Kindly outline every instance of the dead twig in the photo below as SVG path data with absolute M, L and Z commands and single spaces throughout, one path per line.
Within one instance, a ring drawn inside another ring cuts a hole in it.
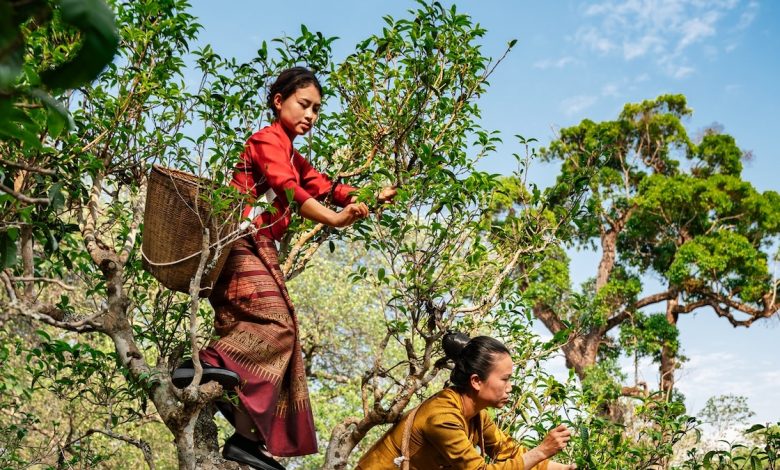
M 1 183 L 0 184 L 0 190 L 8 194 L 21 202 L 28 204 L 35 204 L 46 205 L 50 203 L 50 200 L 47 198 L 33 198 L 21 193 L 14 190 Z

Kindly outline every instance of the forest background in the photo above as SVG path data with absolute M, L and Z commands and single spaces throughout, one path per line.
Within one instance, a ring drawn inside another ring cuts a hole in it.
M 292 291 L 300 308 L 325 455 L 298 465 L 344 466 L 332 451 L 364 443 L 406 406 L 440 384 L 435 336 L 450 326 L 498 334 L 515 346 L 522 374 L 517 392 L 522 418 L 508 416 L 507 427 L 532 442 L 538 432 L 564 416 L 581 431 L 570 456 L 584 466 L 671 464 L 671 446 L 692 425 L 674 404 L 684 395 L 688 413 L 710 418 L 710 432 L 778 419 L 771 391 L 778 380 L 773 324 L 774 303 L 777 214 L 771 143 L 777 87 L 770 78 L 778 60 L 769 52 L 777 40 L 771 3 L 725 1 L 710 3 L 691 2 L 570 4 L 553 12 L 486 4 L 462 17 L 447 7 L 392 4 L 386 13 L 398 18 L 422 18 L 423 39 L 410 24 L 390 23 L 367 4 L 301 4 L 299 14 L 267 6 L 258 22 L 250 4 L 237 5 L 234 17 L 202 1 L 192 5 L 150 1 L 145 7 L 119 5 L 120 51 L 134 42 L 157 54 L 153 59 L 126 50 L 96 84 L 66 96 L 76 126 L 67 133 L 62 111 L 38 92 L 37 69 L 69 58 L 70 44 L 97 32 L 75 22 L 81 33 L 58 30 L 59 2 L 51 3 L 62 49 L 49 47 L 45 27 L 29 33 L 24 77 L 9 95 L 32 123 L 3 108 L 20 128 L 4 128 L 9 159 L 2 162 L 5 188 L 3 255 L 6 270 L 4 363 L 12 371 L 3 383 L 8 441 L 2 451 L 7 466 L 50 465 L 56 468 L 117 467 L 135 445 L 150 466 L 171 466 L 175 441 L 180 467 L 193 459 L 189 420 L 213 391 L 180 396 L 158 383 L 143 361 L 176 361 L 186 347 L 187 307 L 199 313 L 202 339 L 208 335 L 208 307 L 165 295 L 139 270 L 136 231 L 144 169 L 154 160 L 221 178 L 244 135 L 225 124 L 262 122 L 262 84 L 280 65 L 303 62 L 326 73 L 332 65 L 351 64 L 357 76 L 342 68 L 329 76 L 336 89 L 324 129 L 363 131 L 353 135 L 370 156 L 375 137 L 334 102 L 360 103 L 360 78 L 372 55 L 347 56 L 361 38 L 379 36 L 357 47 L 364 51 L 391 51 L 423 61 L 431 51 L 452 50 L 433 83 L 410 61 L 395 95 L 373 103 L 381 110 L 402 109 L 400 115 L 376 125 L 397 126 L 395 159 L 377 157 L 373 171 L 394 169 L 409 189 L 400 199 L 415 211 L 387 212 L 378 224 L 390 237 L 373 245 L 366 229 L 288 241 Z M 675 240 L 652 234 L 656 207 L 678 203 L 681 216 L 687 204 L 704 220 L 673 227 L 693 248 L 677 266 L 652 248 Z M 609 240 L 597 226 L 625 208 L 629 236 L 615 246 L 620 255 L 614 269 L 602 271 L 604 252 L 589 247 Z M 339 137 L 306 142 L 327 166 L 360 178 L 364 162 L 328 158 L 352 151 Z M 644 313 L 667 312 L 677 325 L 639 314 L 642 300 L 671 286 L 682 294 Z M 396 106 L 411 98 L 425 111 L 450 116 L 456 125 L 439 129 L 433 116 Z M 373 412 L 354 387 L 364 367 L 374 374 L 358 388 L 376 394 Z M 409 256 L 409 237 L 428 240 L 428 259 Z M 438 109 L 413 89 L 414 77 L 439 96 Z M 673 308 L 714 301 L 722 317 L 703 307 L 690 316 Z M 132 311 L 130 331 L 99 320 Z M 515 47 L 487 78 L 484 56 L 501 58 L 508 44 Z M 395 24 L 413 45 L 389 42 L 386 26 Z M 623 172 L 628 200 L 609 190 L 613 178 Z M 107 332 L 115 347 L 89 332 L 77 338 L 60 329 Z M 55 83 L 43 73 L 44 83 L 54 94 L 81 84 Z M 187 120 L 174 112 L 176 100 L 193 100 Z M 748 328 L 733 329 L 726 316 L 742 308 L 732 322 L 759 319 Z M 83 282 L 87 290 L 63 298 L 60 287 Z M 400 374 L 373 361 L 378 357 L 409 368 Z M 186 134 L 193 140 L 165 139 L 154 128 Z M 700 188 L 680 201 L 663 199 L 690 186 Z M 183 402 L 184 409 L 164 407 L 166 392 Z M 742 240 L 707 238 L 712 232 L 745 235 Z M 452 284 L 463 273 L 479 274 L 474 283 Z M 450 226 L 407 223 L 442 217 Z M 452 240 L 452 227 L 462 227 L 469 241 Z M 564 370 L 562 350 L 583 383 Z M 103 152 L 80 161 L 77 156 L 100 145 Z M 707 398 L 726 392 L 749 398 L 727 397 L 705 404 Z M 633 152 L 633 168 L 613 166 Z M 297 248 L 323 245 L 316 258 Z M 194 165 L 193 150 L 207 158 L 206 167 Z M 141 359 L 128 344 L 128 332 L 141 347 Z M 441 38 L 431 37 L 428 21 L 439 26 Z M 350 114 L 378 117 L 359 105 Z M 414 147 L 431 142 L 435 145 L 418 156 Z M 658 368 L 676 375 L 664 385 Z M 254 73 L 239 65 L 256 57 Z M 113 239 L 117 255 L 111 255 L 104 236 Z M 412 289 L 403 307 L 396 294 Z M 596 428 L 608 442 L 587 437 Z M 303 225 L 295 233 L 306 236 L 314 228 Z M 549 309 L 551 295 L 566 299 Z M 277 43 L 269 39 L 284 33 L 292 37 Z M 425 272 L 432 259 L 444 267 Z M 644 179 L 648 171 L 668 178 Z M 54 310 L 45 300 L 60 296 Z M 613 321 L 621 330 L 602 330 Z M 152 400 L 162 419 L 147 407 Z

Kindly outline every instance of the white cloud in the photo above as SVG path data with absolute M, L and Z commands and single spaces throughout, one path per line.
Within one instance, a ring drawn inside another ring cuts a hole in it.
M 755 1 L 751 1 L 745 10 L 740 17 L 740 20 L 737 26 L 737 30 L 742 30 L 748 28 L 753 22 L 757 16 L 759 8 L 759 2 Z
M 775 387 L 775 389 L 780 388 L 780 372 L 774 371 L 770 372 L 765 372 L 759 375 L 760 380 L 765 384 L 769 386 Z
M 597 97 L 590 95 L 580 95 L 572 97 L 566 99 L 561 102 L 561 110 L 568 116 L 573 116 L 590 107 L 597 102 Z
M 695 70 L 686 56 L 694 47 L 705 46 L 709 55 L 717 54 L 718 50 L 729 46 L 720 43 L 725 36 L 719 33 L 724 29 L 737 30 L 747 28 L 756 18 L 759 6 L 757 0 L 656 0 L 607 0 L 584 7 L 582 12 L 587 22 L 574 33 L 573 40 L 580 46 L 603 55 L 620 53 L 625 60 L 644 58 L 655 61 L 665 73 L 676 78 L 683 78 L 691 75 Z
M 694 68 L 685 62 L 686 59 L 681 58 L 680 54 L 669 54 L 657 59 L 657 63 L 666 74 L 674 78 L 679 79 L 685 78 L 695 72 Z
M 691 75 L 696 71 L 693 67 L 682 65 L 678 65 L 671 68 L 671 76 L 677 79 L 681 79 Z
M 749 407 L 756 412 L 755 422 L 777 419 L 776 390 L 780 389 L 780 373 L 773 364 L 769 365 L 745 356 L 726 352 L 705 353 L 700 351 L 685 352 L 690 359 L 682 365 L 675 384 L 685 396 L 689 412 L 698 413 L 710 397 L 725 394 L 735 394 L 747 397 Z
M 545 69 L 556 68 L 560 69 L 575 63 L 576 61 L 574 58 L 568 56 L 557 59 L 546 59 L 538 61 L 533 64 L 534 68 L 545 70 Z
M 594 28 L 579 29 L 575 35 L 575 41 L 601 53 L 607 53 L 616 48 L 615 44 L 605 37 L 597 30 Z
M 617 85 L 615 84 L 607 84 L 602 87 L 602 88 L 601 92 L 602 96 L 612 97 L 616 97 L 620 95 L 619 89 Z
M 681 37 L 676 50 L 680 51 L 695 43 L 699 42 L 705 38 L 714 35 L 716 32 L 715 24 L 720 15 L 716 12 L 710 11 L 702 17 L 693 18 L 685 21 L 680 28 Z
M 644 35 L 639 41 L 634 41 L 628 40 L 623 43 L 623 54 L 625 59 L 628 60 L 643 56 L 650 51 L 654 51 L 663 50 L 664 41 L 653 34 Z

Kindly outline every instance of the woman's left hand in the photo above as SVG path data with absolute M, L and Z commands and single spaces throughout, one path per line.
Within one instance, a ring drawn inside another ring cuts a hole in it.
M 389 186 L 382 189 L 377 197 L 377 201 L 381 204 L 392 202 L 393 198 L 397 195 L 397 190 L 395 186 Z

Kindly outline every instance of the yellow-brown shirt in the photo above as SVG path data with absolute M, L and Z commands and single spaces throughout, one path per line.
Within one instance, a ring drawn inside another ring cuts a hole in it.
M 457 391 L 446 388 L 421 404 L 412 425 L 409 443 L 410 468 L 420 470 L 446 469 L 469 470 L 524 470 L 523 455 L 527 450 L 501 431 L 484 409 L 470 420 L 465 419 L 462 401 Z M 395 470 L 399 468 L 393 461 L 401 455 L 401 446 L 408 413 L 376 443 L 369 450 L 359 461 L 357 470 Z M 483 454 L 492 457 L 488 464 L 475 446 L 484 445 Z M 529 470 L 547 470 L 546 460 Z

